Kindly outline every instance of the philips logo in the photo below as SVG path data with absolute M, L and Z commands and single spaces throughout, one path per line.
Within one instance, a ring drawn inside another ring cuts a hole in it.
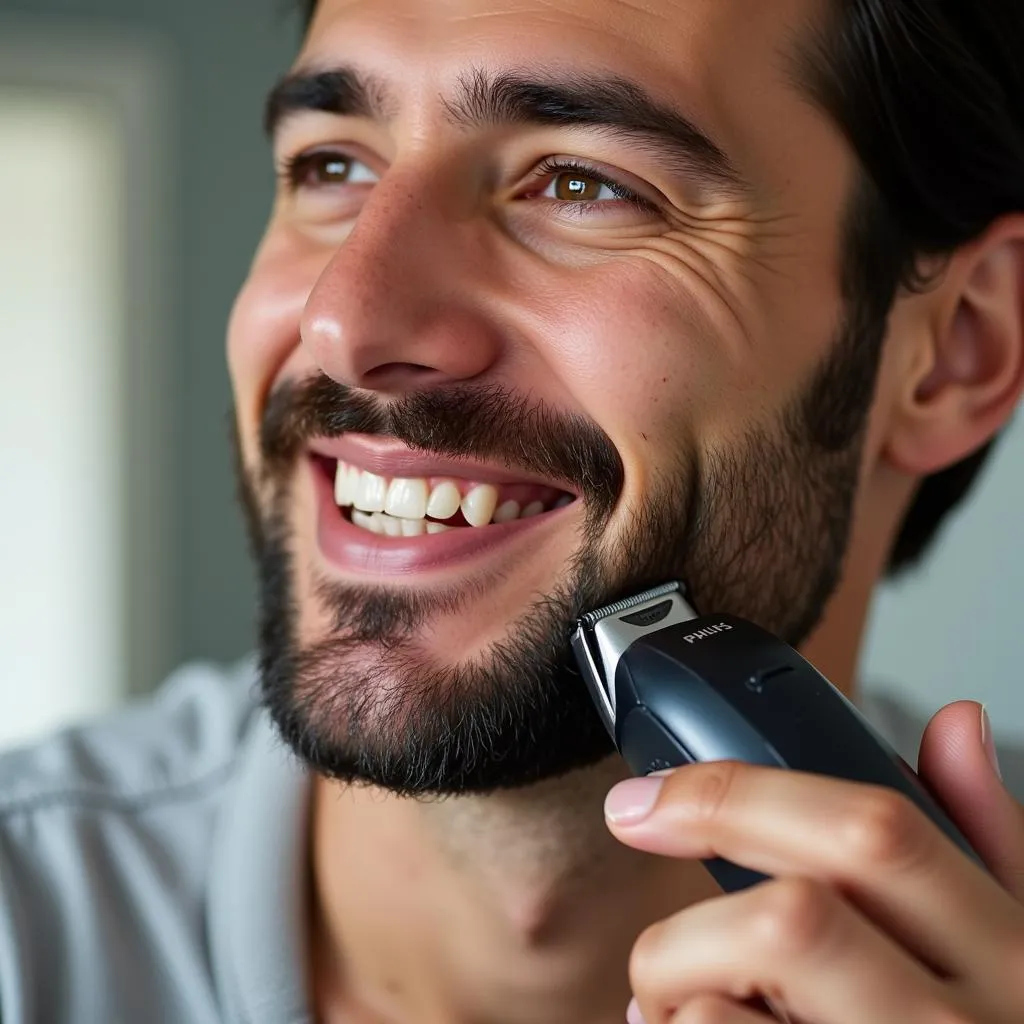
M 684 638 L 687 643 L 693 644 L 699 641 L 716 635 L 722 632 L 733 630 L 733 627 L 727 623 L 719 623 L 695 631 L 694 633 L 686 635 Z

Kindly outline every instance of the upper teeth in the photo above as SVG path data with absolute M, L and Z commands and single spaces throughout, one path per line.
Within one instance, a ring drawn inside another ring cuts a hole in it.
M 432 486 L 425 478 L 385 478 L 339 461 L 336 470 L 334 491 L 336 504 L 343 507 L 352 507 L 365 513 L 384 513 L 388 516 L 407 521 L 422 520 L 428 516 L 434 520 L 449 520 L 461 509 L 464 518 L 472 526 L 477 527 L 535 516 L 546 509 L 543 501 L 533 501 L 524 505 L 508 499 L 499 506 L 499 488 L 491 484 L 473 484 L 464 495 L 454 480 L 440 480 Z M 569 503 L 571 496 L 564 496 L 557 504 Z

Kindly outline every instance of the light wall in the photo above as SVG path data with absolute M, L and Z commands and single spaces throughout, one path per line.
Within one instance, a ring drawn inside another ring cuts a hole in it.
M 1019 735 L 1024 746 L 1024 487 L 1024 422 L 1018 417 L 1008 431 L 970 502 L 945 530 L 933 555 L 906 579 L 885 588 L 876 603 L 861 674 L 869 687 L 899 695 L 926 715 L 949 701 L 966 697 L 987 701 L 996 733 Z
M 74 98 L 0 89 L 0 335 L 4 380 L 0 417 L 0 472 L 5 500 L 0 501 L 0 564 L 4 573 L 0 639 L 0 744 L 16 741 L 71 718 L 115 705 L 123 689 L 123 508 L 119 500 L 123 452 L 121 317 L 123 301 L 117 128 L 103 107 Z
M 127 641 L 134 651 L 127 659 L 125 685 L 130 692 L 146 692 L 179 661 L 198 658 L 230 660 L 253 646 L 253 587 L 245 539 L 235 503 L 232 459 L 227 442 L 230 397 L 223 344 L 231 300 L 243 278 L 270 207 L 274 173 L 261 124 L 263 96 L 294 56 L 299 30 L 291 0 L 0 0 L 0 88 L 14 81 L 109 102 L 116 118 L 130 128 L 129 172 L 117 197 L 123 214 L 128 280 L 123 310 L 126 347 L 128 442 L 135 449 L 127 465 L 126 500 L 135 503 L 122 540 L 126 551 L 129 595 Z M 43 273 L 38 283 L 59 301 L 60 281 Z M 21 154 L 2 154 L 5 163 Z

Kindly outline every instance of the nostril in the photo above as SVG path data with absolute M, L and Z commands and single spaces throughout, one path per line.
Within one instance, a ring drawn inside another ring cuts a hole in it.
M 411 384 L 421 385 L 432 376 L 444 376 L 437 368 L 421 364 L 394 362 L 379 365 L 363 374 L 363 387 L 370 386 L 380 389 L 386 387 L 407 386 Z

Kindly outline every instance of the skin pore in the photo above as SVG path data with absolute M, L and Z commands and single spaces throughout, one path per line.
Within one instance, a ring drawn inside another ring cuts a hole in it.
M 343 150 L 359 167 L 346 187 L 281 187 L 271 221 L 231 320 L 229 347 L 242 464 L 249 472 L 256 518 L 268 518 L 274 501 L 260 447 L 265 411 L 276 388 L 320 374 L 386 401 L 450 384 L 491 386 L 596 424 L 622 461 L 622 490 L 601 527 L 609 545 L 627 534 L 647 500 L 687 455 L 709 465 L 760 436 L 774 437 L 839 335 L 842 217 L 854 179 L 854 161 L 838 132 L 794 84 L 786 58 L 806 24 L 823 13 L 812 0 L 661 0 L 657 3 L 563 0 L 323 0 L 296 67 L 316 70 L 354 64 L 387 86 L 386 119 L 307 111 L 285 117 L 274 135 L 278 164 L 316 150 Z M 441 799 L 410 799 L 377 787 L 316 780 L 312 816 L 311 996 L 320 1020 L 356 1024 L 491 1024 L 620 1021 L 629 995 L 626 967 L 632 942 L 645 926 L 718 891 L 697 863 L 649 858 L 619 845 L 606 831 L 600 805 L 622 766 L 610 759 L 531 786 Z M 837 686 L 852 694 L 858 645 L 870 596 L 912 489 L 920 444 L 893 445 L 894 408 L 928 371 L 928 341 L 944 302 L 939 291 L 900 299 L 890 321 L 873 407 L 859 444 L 843 576 L 803 650 Z M 581 126 L 453 124 L 451 99 L 474 73 L 522 70 L 629 78 L 662 102 L 676 102 L 724 151 L 747 185 L 741 194 L 673 168 L 651 148 Z M 454 612 L 435 607 L 418 633 L 417 656 L 435 665 L 477 660 L 506 637 L 515 614 L 555 586 L 578 553 L 587 519 L 586 502 L 577 502 L 536 527 L 530 540 L 463 565 L 375 580 L 405 594 L 424 587 L 475 588 Z M 284 506 L 296 642 L 301 650 L 331 637 L 336 621 L 322 599 L 322 582 L 364 583 L 327 564 L 318 546 L 313 488 L 296 470 Z M 552 153 L 581 162 L 648 199 L 646 207 L 605 194 L 584 212 L 561 209 L 553 175 L 536 169 Z M 720 610 L 731 591 L 709 579 L 706 600 Z M 345 655 L 349 671 L 377 656 L 365 645 Z

